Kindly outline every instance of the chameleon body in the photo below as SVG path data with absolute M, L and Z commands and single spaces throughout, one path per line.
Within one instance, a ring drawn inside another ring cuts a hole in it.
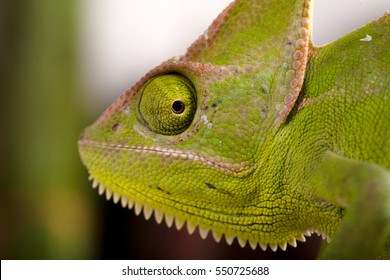
M 314 47 L 311 38 L 312 0 L 237 0 L 225 9 L 212 24 L 206 33 L 199 37 L 182 57 L 169 60 L 152 70 L 121 96 L 81 135 L 78 143 L 81 157 L 100 193 L 144 215 L 147 219 L 153 214 L 159 223 L 164 218 L 168 224 L 181 228 L 185 222 L 191 233 L 197 226 L 203 238 L 210 232 L 218 242 L 223 235 L 229 244 L 236 238 L 241 245 L 284 250 L 314 232 L 331 241 L 322 254 L 322 258 L 365 258 L 388 257 L 390 225 L 390 36 L 390 20 L 388 14 L 326 46 Z

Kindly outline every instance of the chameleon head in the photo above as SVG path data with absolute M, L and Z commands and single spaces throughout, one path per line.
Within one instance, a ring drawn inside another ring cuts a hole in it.
M 271 26 L 262 26 L 272 22 L 280 7 L 275 3 L 256 6 L 257 11 L 244 1 L 235 1 L 214 22 L 207 33 L 199 38 L 182 58 L 168 61 L 147 73 L 144 77 L 110 106 L 97 121 L 85 130 L 79 140 L 79 149 L 82 160 L 88 169 L 99 192 L 129 208 L 134 207 L 137 214 L 143 212 L 147 219 L 153 214 L 160 223 L 164 216 L 168 225 L 175 223 L 179 229 L 186 220 L 190 233 L 197 225 L 203 238 L 210 230 L 217 241 L 224 234 L 229 244 L 236 236 L 242 246 L 248 242 L 253 248 L 259 244 L 264 249 L 268 245 L 274 250 L 279 246 L 284 249 L 288 243 L 295 245 L 296 239 L 303 240 L 307 225 L 300 224 L 290 216 L 291 211 L 281 212 L 282 207 L 288 208 L 288 203 L 277 205 L 284 192 L 275 190 L 272 182 L 277 170 L 267 169 L 266 164 L 272 144 L 268 141 L 277 130 L 276 121 L 280 114 L 276 108 L 283 103 L 285 84 L 290 82 L 295 48 L 291 42 L 299 41 L 302 46 L 301 18 L 287 18 L 300 12 L 304 13 L 310 1 L 294 1 L 296 6 L 286 18 L 276 36 L 279 43 L 273 46 L 266 33 L 248 40 L 252 33 L 263 29 L 272 34 Z M 242 15 L 249 26 L 241 26 L 234 22 L 242 22 Z M 293 27 L 299 30 L 290 34 Z M 277 224 L 284 224 L 283 229 Z
M 247 231 L 247 239 L 257 230 L 251 218 L 250 205 L 256 205 L 259 186 L 252 177 L 255 172 L 258 147 L 264 139 L 257 134 L 267 117 L 266 100 L 269 94 L 266 89 L 269 82 L 266 75 L 256 82 L 244 82 L 239 80 L 240 75 L 233 75 L 231 69 L 209 66 L 188 62 L 168 62 L 153 70 L 131 89 L 125 93 L 92 125 L 85 129 L 79 141 L 80 155 L 95 182 L 95 188 L 100 184 L 100 193 L 117 202 L 121 199 L 123 206 L 135 207 L 137 214 L 143 209 L 145 217 L 149 218 L 153 211 L 159 222 L 164 214 L 169 225 L 175 220 L 179 227 L 185 220 L 190 230 L 196 225 L 205 230 L 214 228 L 214 236 L 219 237 L 224 233 L 231 238 Z

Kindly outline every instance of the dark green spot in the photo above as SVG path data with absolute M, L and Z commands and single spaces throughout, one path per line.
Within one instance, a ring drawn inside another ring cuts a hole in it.
M 210 189 L 215 189 L 217 188 L 213 185 L 207 182 L 205 182 L 206 186 Z

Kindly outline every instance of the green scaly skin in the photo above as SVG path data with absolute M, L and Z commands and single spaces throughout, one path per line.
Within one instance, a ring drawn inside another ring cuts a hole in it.
M 190 232 L 198 225 L 202 237 L 210 230 L 217 241 L 224 235 L 229 244 L 236 237 L 241 245 L 248 243 L 253 247 L 286 248 L 314 232 L 332 240 L 323 253 L 322 258 L 364 258 L 389 257 L 390 211 L 390 82 L 390 20 L 388 15 L 326 46 L 314 47 L 311 41 L 311 1 L 295 0 L 238 0 L 231 4 L 213 23 L 206 34 L 201 36 L 188 50 L 186 55 L 166 62 L 152 70 L 111 105 L 96 122 L 85 130 L 79 139 L 79 148 L 82 159 L 100 192 L 130 208 L 135 207 L 136 214 L 142 211 L 147 219 L 153 214 L 159 222 L 165 217 L 168 224 L 175 223 L 179 229 L 186 220 Z

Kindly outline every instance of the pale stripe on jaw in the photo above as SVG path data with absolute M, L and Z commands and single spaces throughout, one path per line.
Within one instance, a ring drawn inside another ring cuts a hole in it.
M 211 158 L 208 158 L 203 155 L 197 153 L 192 151 L 187 151 L 177 150 L 169 148 L 154 147 L 138 146 L 130 146 L 122 144 L 115 144 L 103 143 L 95 141 L 89 140 L 83 140 L 80 144 L 97 146 L 104 148 L 131 151 L 141 153 L 147 153 L 154 154 L 162 156 L 171 157 L 183 160 L 187 160 L 187 159 L 200 162 L 205 165 L 210 166 L 225 172 L 238 176 L 247 174 L 254 170 L 254 166 L 247 162 L 235 163 L 232 164 L 221 161 L 219 162 Z

